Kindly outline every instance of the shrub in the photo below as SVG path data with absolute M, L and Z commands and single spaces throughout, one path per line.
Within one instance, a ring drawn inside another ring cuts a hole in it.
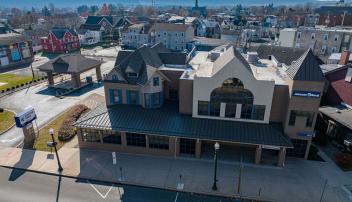
M 65 141 L 70 140 L 75 134 L 76 136 L 76 130 L 74 126 L 73 125 L 78 119 L 87 109 L 89 108 L 84 105 L 78 105 L 71 109 L 71 112 L 66 118 L 63 122 L 59 129 L 58 134 L 58 139 L 61 141 Z
M 337 155 L 336 153 L 335 160 L 336 164 L 343 168 L 347 167 L 352 161 L 352 154 L 346 153 L 338 153 Z
M 17 85 L 16 84 L 16 88 L 19 88 L 21 86 Z
M 13 86 L 10 88 L 13 90 L 16 88 Z
M 1 93 L 4 93 L 5 91 L 6 90 L 2 90 Z
M 25 85 L 23 83 L 19 86 L 23 87 Z
M 6 91 L 10 91 L 10 88 L 7 88 Z

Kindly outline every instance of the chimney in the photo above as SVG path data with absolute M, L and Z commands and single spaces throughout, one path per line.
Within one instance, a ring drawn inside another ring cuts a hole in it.
M 348 64 L 350 55 L 350 51 L 348 50 L 344 50 L 341 54 L 340 60 L 339 63 L 340 65 L 344 65 Z

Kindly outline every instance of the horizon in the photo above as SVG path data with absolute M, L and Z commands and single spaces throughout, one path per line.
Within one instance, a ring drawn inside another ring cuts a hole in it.
M 121 4 L 125 6 L 131 6 L 131 7 L 139 5 L 152 6 L 152 0 L 131 0 L 127 2 L 122 0 L 92 0 L 88 1 L 82 0 L 77 0 L 73 1 L 65 0 L 60 1 L 59 3 L 52 0 L 32 0 L 30 3 L 29 1 L 17 0 L 9 1 L 1 0 L 0 8 L 12 8 L 29 9 L 33 7 L 36 8 L 41 8 L 50 4 L 52 4 L 58 8 L 76 8 L 81 5 L 89 5 L 87 6 L 95 5 L 99 6 L 105 4 Z M 287 0 L 248 0 L 245 2 L 235 3 L 238 1 L 226 0 L 199 0 L 199 6 L 215 7 L 220 6 L 226 6 L 240 4 L 246 6 L 265 5 L 273 3 L 274 6 L 287 5 L 300 5 L 309 3 L 314 4 L 320 4 L 337 2 L 337 0 L 299 0 L 295 1 Z M 185 0 L 154 0 L 156 6 L 180 6 L 189 7 L 194 6 L 195 1 Z M 349 3 L 352 1 L 345 1 L 345 3 Z

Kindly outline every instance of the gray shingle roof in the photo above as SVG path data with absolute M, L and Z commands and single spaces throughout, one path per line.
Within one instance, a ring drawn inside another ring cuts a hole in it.
M 82 55 L 78 54 L 65 54 L 67 55 L 63 55 L 56 57 L 58 58 L 53 59 L 46 63 L 38 67 L 39 70 L 44 71 L 52 71 L 58 73 L 74 73 L 83 72 L 102 64 L 102 62 L 94 59 L 87 58 Z
M 172 136 L 188 138 L 195 138 L 212 140 L 238 142 L 239 143 L 272 145 L 286 147 L 292 147 L 292 144 L 288 136 L 284 135 L 281 128 L 275 125 L 267 124 L 249 123 L 199 118 L 194 118 L 188 115 L 182 115 L 178 113 L 176 104 L 160 109 L 145 109 L 139 106 L 127 105 L 118 105 L 114 107 L 108 108 L 102 105 L 92 110 L 87 114 L 79 119 L 74 125 L 83 128 L 110 129 L 118 131 L 153 134 L 167 136 Z
M 190 25 L 181 24 L 165 23 L 155 23 L 151 29 L 151 30 L 160 31 L 166 31 L 181 32 L 185 32 L 189 26 Z
M 324 81 L 325 79 L 324 75 L 320 67 L 319 61 L 318 60 L 314 55 L 311 49 L 308 49 L 298 60 L 289 67 L 286 71 L 289 77 L 294 80 L 309 81 Z
M 0 45 L 6 45 L 14 43 L 24 42 L 28 41 L 28 39 L 22 35 L 14 33 L 10 33 L 6 34 L 0 34 Z

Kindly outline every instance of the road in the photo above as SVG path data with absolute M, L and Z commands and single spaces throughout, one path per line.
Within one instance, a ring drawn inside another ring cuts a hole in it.
M 33 201 L 40 202 L 63 201 L 77 202 L 82 201 L 86 202 L 90 201 L 94 202 L 99 201 L 112 201 L 116 202 L 120 201 L 129 202 L 212 202 L 232 202 L 237 201 L 224 198 L 189 194 L 150 188 L 120 185 L 108 183 L 97 182 L 86 180 L 81 180 L 70 178 L 27 172 L 0 167 L 0 201 L 4 202 Z

